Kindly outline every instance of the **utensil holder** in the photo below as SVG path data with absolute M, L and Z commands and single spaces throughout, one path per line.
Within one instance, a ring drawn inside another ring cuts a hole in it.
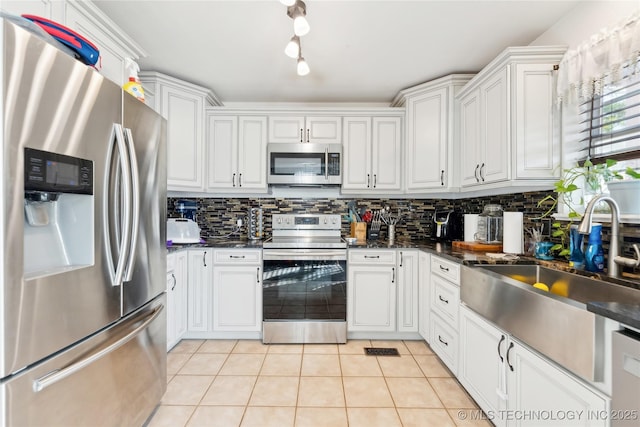
M 388 225 L 388 241 L 390 244 L 394 244 L 395 240 L 395 225 Z
M 352 222 L 351 225 L 351 232 L 350 236 L 355 238 L 359 241 L 366 241 L 367 237 L 367 223 L 365 222 Z

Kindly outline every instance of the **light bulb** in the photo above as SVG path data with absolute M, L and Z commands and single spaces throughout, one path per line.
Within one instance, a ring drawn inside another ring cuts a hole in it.
M 300 44 L 299 37 L 297 36 L 293 36 L 290 40 L 286 46 L 284 51 L 286 55 L 292 58 L 298 58 L 300 50 Z
M 294 31 L 295 35 L 299 36 L 303 36 L 307 34 L 310 30 L 310 26 L 308 22 L 304 16 L 303 15 L 299 15 L 295 17 L 294 22 Z
M 280 0 L 281 3 L 286 6 L 293 6 L 291 5 L 295 4 L 296 0 Z
M 307 63 L 302 56 L 298 58 L 297 67 L 297 74 L 301 76 L 304 76 L 310 73 L 310 69 Z

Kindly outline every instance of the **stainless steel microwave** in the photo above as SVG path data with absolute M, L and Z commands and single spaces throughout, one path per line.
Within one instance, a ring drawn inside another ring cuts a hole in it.
M 268 148 L 268 184 L 301 185 L 340 185 L 342 181 L 342 144 L 294 143 L 269 143 Z

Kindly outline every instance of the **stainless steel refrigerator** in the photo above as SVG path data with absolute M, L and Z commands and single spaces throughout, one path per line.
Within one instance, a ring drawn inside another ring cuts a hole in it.
M 1 426 L 141 426 L 150 415 L 166 390 L 166 251 L 165 246 L 166 200 L 166 120 L 90 68 L 8 20 L 0 19 L 0 40 L 2 45 L 0 128 L 2 143 L 0 167 L 0 273 L 3 281 L 0 296 L 0 420 Z

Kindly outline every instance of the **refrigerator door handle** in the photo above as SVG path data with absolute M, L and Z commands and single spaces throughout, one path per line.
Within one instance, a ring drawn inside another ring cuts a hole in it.
M 131 232 L 129 246 L 129 250 L 127 262 L 125 269 L 123 282 L 128 282 L 132 280 L 137 243 L 137 237 L 139 232 L 140 214 L 140 194 L 139 171 L 137 159 L 135 152 L 135 147 L 132 133 L 130 129 L 126 127 L 125 132 L 125 137 L 128 147 L 128 151 L 130 164 L 132 203 L 131 212 Z
M 122 235 L 118 244 L 119 249 L 118 254 L 118 260 L 115 270 L 111 269 L 112 274 L 111 279 L 111 286 L 121 286 L 124 276 L 125 263 L 129 257 L 128 245 L 131 238 L 131 174 L 130 176 L 131 167 L 129 163 L 127 144 L 124 137 L 124 133 L 120 124 L 114 122 L 115 137 L 121 168 L 120 166 L 122 181 L 122 211 L 123 215 L 122 220 Z M 108 209 L 109 192 L 105 190 L 105 196 L 108 200 L 105 204 L 105 209 Z M 108 236 L 108 225 L 108 220 L 105 225 L 105 232 Z M 109 174 L 114 173 L 110 169 Z M 109 180 L 105 180 L 108 186 Z
M 110 149 L 107 158 L 107 179 L 105 179 L 104 192 L 106 196 L 103 205 L 103 215 L 104 231 L 107 259 L 112 286 L 120 286 L 123 281 L 125 267 L 125 263 L 128 258 L 128 244 L 130 240 L 131 224 L 131 181 L 129 160 L 127 148 L 122 127 L 120 124 L 114 123 L 114 129 L 112 141 L 115 141 L 119 156 L 119 165 L 114 173 L 123 172 L 119 174 L 122 178 L 122 193 L 120 195 L 117 188 L 110 188 L 110 178 L 114 172 L 112 161 L 112 152 L 114 148 Z M 120 196 L 123 203 L 122 208 L 123 215 L 121 228 L 122 234 L 116 243 L 118 246 L 118 259 L 114 269 L 114 262 L 111 250 L 112 243 L 110 237 L 110 215 L 118 215 L 117 210 L 111 214 L 109 200 L 115 200 Z
M 105 347 L 86 357 L 63 368 L 57 369 L 37 379 L 33 383 L 33 388 L 34 392 L 39 392 L 65 378 L 88 366 L 103 357 L 114 351 L 134 338 L 144 330 L 158 317 L 164 308 L 164 305 L 161 304 L 152 311 L 143 315 L 143 319 L 139 319 L 136 321 L 143 321 L 143 323 L 121 338 Z

